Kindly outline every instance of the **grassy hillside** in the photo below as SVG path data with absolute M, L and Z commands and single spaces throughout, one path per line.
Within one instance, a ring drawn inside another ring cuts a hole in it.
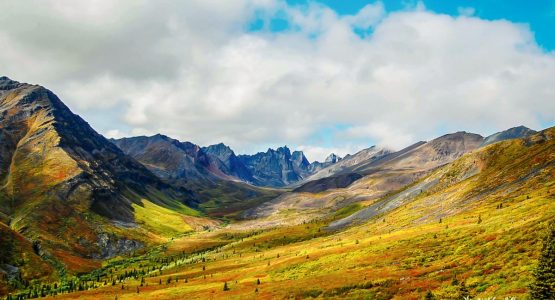
M 11 229 L 4 223 L 0 221 L 0 294 L 7 294 L 9 290 L 15 288 L 24 289 L 31 281 L 35 280 L 52 281 L 57 279 L 52 265 L 41 258 L 37 253 L 41 253 L 39 249 L 21 235 Z
M 329 230 L 329 224 L 365 210 L 360 204 L 350 205 L 325 218 L 302 224 L 263 229 L 225 229 L 203 232 L 177 238 L 134 258 L 111 260 L 95 273 L 84 275 L 75 280 L 91 289 L 56 296 L 57 298 L 108 299 L 173 299 L 187 298 L 264 299 L 284 298 L 422 299 L 429 290 L 439 299 L 458 299 L 467 292 L 474 297 L 516 297 L 520 299 L 526 296 L 541 246 L 541 237 L 548 223 L 555 221 L 555 129 L 549 129 L 528 138 L 498 143 L 470 153 L 410 185 L 414 187 L 424 182 L 434 182 L 417 193 L 407 193 L 410 187 L 380 198 L 371 203 L 382 203 L 378 214 L 358 223 L 352 223 L 338 231 Z
M 2 284 L 0 294 L 5 294 L 6 290 L 22 288 L 32 279 L 57 278 L 64 280 L 76 274 L 89 272 L 101 267 L 103 261 L 120 256 L 125 256 L 165 242 L 173 236 L 187 233 L 204 222 L 206 226 L 215 226 L 214 221 L 203 218 L 198 211 L 192 208 L 195 204 L 191 191 L 166 184 L 135 160 L 127 156 L 113 144 L 97 133 L 81 118 L 70 111 L 55 94 L 41 86 L 19 83 L 2 76 L 0 84 L 0 221 L 3 225 L 0 247 L 3 255 L 0 265 Z M 157 223 L 167 217 L 170 225 Z

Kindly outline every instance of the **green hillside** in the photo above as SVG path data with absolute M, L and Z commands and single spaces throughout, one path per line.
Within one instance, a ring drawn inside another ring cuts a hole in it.
M 297 225 L 248 230 L 241 226 L 185 236 L 171 241 L 163 247 L 132 259 L 118 260 L 107 264 L 100 272 L 99 282 L 90 283 L 95 287 L 87 291 L 58 295 L 58 299 L 78 297 L 82 299 L 113 298 L 117 295 L 119 299 L 234 298 L 315 298 L 422 299 L 429 290 L 438 299 L 458 299 L 466 293 L 476 297 L 523 297 L 527 296 L 548 222 L 555 222 L 555 129 L 551 128 L 528 138 L 497 143 L 470 153 L 422 178 L 412 186 L 433 180 L 426 190 L 403 199 L 399 205 L 358 223 L 354 223 L 338 231 L 330 231 L 328 225 L 350 213 L 359 213 L 366 208 L 350 207 L 331 217 Z M 397 198 L 392 194 L 375 201 L 387 202 Z M 112 284 L 104 285 L 103 280 L 111 281 L 118 273 L 121 277 Z M 140 275 L 129 275 L 133 270 L 139 270 Z

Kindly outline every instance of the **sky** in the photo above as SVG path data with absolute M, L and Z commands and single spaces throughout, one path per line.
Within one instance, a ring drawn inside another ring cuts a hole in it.
M 105 136 L 114 138 L 161 133 L 180 140 L 205 145 L 223 142 L 239 153 L 252 153 L 284 145 L 304 151 L 309 160 L 323 160 L 331 151 L 342 156 L 374 145 L 399 149 L 421 140 L 429 140 L 450 132 L 465 131 L 488 135 L 520 124 L 538 130 L 555 125 L 555 1 L 511 1 L 505 0 L 455 1 L 438 0 L 418 1 L 367 1 L 235 0 L 143 1 L 137 0 L 97 1 L 25 1 L 0 2 L 0 74 L 18 81 L 44 85 L 53 91 L 73 110 Z

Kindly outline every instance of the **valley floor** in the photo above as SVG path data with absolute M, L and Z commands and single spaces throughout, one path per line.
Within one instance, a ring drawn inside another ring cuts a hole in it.
M 553 221 L 555 215 L 554 186 L 552 181 L 532 194 L 517 196 L 506 200 L 500 209 L 498 200 L 486 200 L 475 203 L 473 208 L 449 217 L 422 220 L 419 213 L 423 200 L 401 207 L 384 217 L 378 217 L 367 223 L 339 232 L 330 232 L 325 228 L 331 220 L 318 220 L 294 226 L 260 230 L 240 231 L 225 228 L 174 239 L 140 257 L 115 259 L 106 263 L 104 268 L 81 278 L 84 291 L 56 295 L 56 299 L 269 299 L 291 298 L 422 299 L 431 290 L 437 299 L 457 299 L 467 290 L 474 297 L 515 297 L 520 300 L 526 296 L 541 245 L 542 236 L 548 222 Z

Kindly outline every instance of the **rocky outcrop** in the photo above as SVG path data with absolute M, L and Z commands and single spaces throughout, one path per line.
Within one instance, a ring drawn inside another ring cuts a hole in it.
M 144 247 L 144 245 L 137 241 L 124 238 L 118 238 L 117 236 L 104 233 L 98 235 L 99 241 L 98 239 L 97 245 L 100 250 L 100 253 L 94 254 L 92 258 L 99 259 L 107 259 L 115 257 L 122 254 L 130 253 Z

